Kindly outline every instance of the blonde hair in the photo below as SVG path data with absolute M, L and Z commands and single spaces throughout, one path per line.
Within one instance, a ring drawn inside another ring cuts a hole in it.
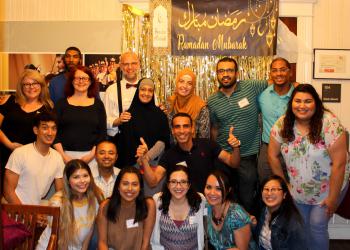
M 23 92 L 23 81 L 25 78 L 29 78 L 36 81 L 40 84 L 41 88 L 40 94 L 38 98 L 38 101 L 43 104 L 46 108 L 50 109 L 53 108 L 53 103 L 50 98 L 49 91 L 43 75 L 41 74 L 36 70 L 26 69 L 21 75 L 17 84 L 16 89 L 16 95 L 15 93 L 16 102 L 21 106 L 26 103 L 26 98 Z
M 56 194 L 61 195 L 61 204 L 59 238 L 58 245 L 58 249 L 66 250 L 71 245 L 76 245 L 77 241 L 78 230 L 74 216 L 74 207 L 73 202 L 75 198 L 69 185 L 69 179 L 72 174 L 79 169 L 84 169 L 88 171 L 90 178 L 90 184 L 85 194 L 88 202 L 88 210 L 87 215 L 88 221 L 91 221 L 93 223 L 96 216 L 96 205 L 97 201 L 93 190 L 94 188 L 93 176 L 92 175 L 89 166 L 84 162 L 80 160 L 73 160 L 68 162 L 65 168 L 63 177 L 64 183 L 64 187 L 62 191 Z

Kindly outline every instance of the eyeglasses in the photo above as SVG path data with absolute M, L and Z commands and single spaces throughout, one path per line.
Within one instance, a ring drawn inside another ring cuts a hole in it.
M 76 77 L 75 76 L 74 81 L 79 82 L 79 81 L 86 82 L 87 82 L 91 79 L 88 77 Z
M 22 86 L 27 89 L 32 88 L 37 88 L 40 84 L 38 82 L 35 82 L 31 83 L 22 83 Z
M 186 180 L 179 180 L 181 181 L 173 180 L 169 180 L 169 182 L 167 182 L 171 185 L 170 186 L 176 187 L 178 184 L 183 187 L 188 185 L 189 182 Z
M 271 73 L 279 73 L 277 72 L 285 73 L 289 71 L 289 68 L 285 68 L 277 69 L 273 68 L 272 70 L 271 68 Z
M 231 74 L 235 72 L 235 69 L 230 68 L 228 69 L 218 69 L 217 72 L 219 74 L 224 74 L 226 72 L 227 73 L 231 73 Z
M 263 188 L 263 192 L 265 193 L 269 193 L 270 192 L 274 194 L 274 193 L 278 193 L 277 192 L 282 190 L 282 188 Z

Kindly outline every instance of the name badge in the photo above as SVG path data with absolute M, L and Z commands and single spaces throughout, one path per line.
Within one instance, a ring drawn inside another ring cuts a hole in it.
M 176 163 L 177 167 L 178 166 L 188 167 L 186 161 L 184 161 Z
M 189 224 L 192 225 L 196 223 L 196 219 L 195 216 L 189 216 Z
M 129 219 L 127 220 L 126 221 L 126 227 L 129 228 L 133 228 L 138 227 L 138 222 L 134 223 L 134 219 Z
M 241 99 L 238 103 L 239 107 L 242 108 L 248 106 L 250 104 L 247 98 L 245 98 Z

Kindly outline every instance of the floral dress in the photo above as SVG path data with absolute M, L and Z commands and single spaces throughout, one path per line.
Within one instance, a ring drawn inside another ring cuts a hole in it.
M 281 144 L 281 154 L 282 154 L 286 164 L 292 190 L 291 191 L 293 198 L 299 203 L 311 205 L 319 204 L 328 196 L 329 188 L 329 183 L 332 163 L 327 149 L 334 144 L 344 131 L 344 127 L 340 123 L 339 119 L 333 114 L 329 112 L 324 112 L 322 124 L 321 139 L 317 144 L 312 144 L 309 140 L 307 134 L 303 137 L 294 124 L 294 131 L 295 139 L 291 142 L 284 142 L 280 135 L 283 125 L 284 115 L 279 119 L 272 128 L 271 133 L 272 137 Z M 349 177 L 349 157 L 347 157 L 346 169 L 342 189 L 346 186 L 347 181 Z

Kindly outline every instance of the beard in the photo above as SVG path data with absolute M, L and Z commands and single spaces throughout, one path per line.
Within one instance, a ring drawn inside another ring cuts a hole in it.
M 220 80 L 218 79 L 219 84 L 219 88 L 228 89 L 232 87 L 236 84 L 237 80 L 235 77 L 233 79 L 232 77 L 230 82 L 225 84 Z M 226 79 L 230 79 L 230 77 L 226 76 L 228 77 L 223 77 L 222 80 Z

